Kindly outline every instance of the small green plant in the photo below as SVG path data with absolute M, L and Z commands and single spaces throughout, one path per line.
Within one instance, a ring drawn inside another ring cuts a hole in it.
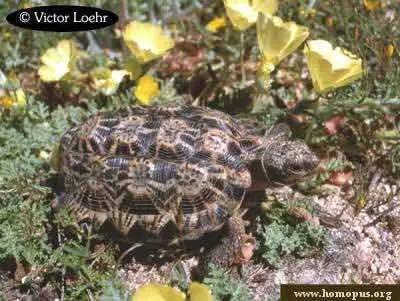
M 326 240 L 326 230 L 310 221 L 300 221 L 289 212 L 291 208 L 295 207 L 304 209 L 306 213 L 312 215 L 312 208 L 308 202 L 299 201 L 289 207 L 280 206 L 272 209 L 266 217 L 258 218 L 258 226 L 257 233 L 259 240 L 258 254 L 263 261 L 275 267 L 279 266 L 282 256 L 289 255 L 293 255 L 302 257 L 307 255 L 312 249 L 323 247 Z
M 128 291 L 117 286 L 113 283 L 110 282 L 105 285 L 104 286 L 103 294 L 99 297 L 99 301 L 128 301 L 129 299 L 129 293 Z
M 48 106 L 32 99 L 28 102 L 26 112 L 20 112 L 16 115 L 6 112 L 0 115 L 1 124 L 0 135 L 0 264 L 13 260 L 27 267 L 28 279 L 38 274 L 56 289 L 64 292 L 64 300 L 84 300 L 90 294 L 96 298 L 110 287 L 110 279 L 114 279 L 112 285 L 116 288 L 121 286 L 115 274 L 114 267 L 116 263 L 114 248 L 108 247 L 94 256 L 90 247 L 90 237 L 81 234 L 71 218 L 66 212 L 59 212 L 56 216 L 63 215 L 57 219 L 52 219 L 50 202 L 54 196 L 49 188 L 43 184 L 51 177 L 52 172 L 48 163 L 51 151 L 61 135 L 68 127 L 79 122 L 91 112 L 96 111 L 97 107 L 95 103 L 88 104 L 89 110 L 78 107 L 58 108 L 50 112 Z M 62 288 L 59 280 L 61 276 L 74 284 Z M 34 266 L 36 272 L 30 276 L 30 271 Z M 55 231 L 60 235 L 61 239 L 57 238 Z
M 208 285 L 212 289 L 212 294 L 216 301 L 228 300 L 233 301 L 246 301 L 251 300 L 249 290 L 247 286 L 240 280 L 232 277 L 225 271 L 211 264 L 210 267 L 210 272 L 208 276 L 204 279 L 204 283 Z

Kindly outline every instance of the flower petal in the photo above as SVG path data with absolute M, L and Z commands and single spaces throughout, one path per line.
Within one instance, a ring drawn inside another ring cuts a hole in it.
M 362 60 L 350 52 L 339 47 L 333 49 L 332 45 L 328 42 L 323 40 L 314 40 L 308 42 L 304 50 L 307 62 L 315 90 L 321 93 L 344 86 L 362 77 Z
M 38 71 L 39 75 L 42 80 L 47 82 L 56 81 L 60 80 L 70 70 L 69 66 L 71 61 L 73 46 L 72 42 L 69 40 L 63 40 L 58 43 L 56 47 L 47 49 L 45 53 L 41 57 L 42 64 Z
M 139 78 L 137 86 L 134 93 L 137 98 L 141 104 L 148 105 L 150 105 L 153 98 L 159 94 L 159 88 L 158 84 L 154 79 L 153 77 L 146 75 L 145 75 L 140 78 Z
M 24 92 L 20 87 L 19 89 L 18 89 L 11 93 L 11 95 L 13 98 L 17 106 L 21 107 L 25 107 L 26 103 L 26 96 Z
M 185 301 L 185 296 L 182 292 L 175 288 L 170 287 L 165 285 L 157 284 L 148 284 L 139 288 L 135 293 L 131 300 L 132 301 Z
M 0 97 L 0 107 L 5 107 L 3 108 L 9 109 L 14 105 L 14 101 L 13 101 L 12 97 L 8 96 L 2 96 L 4 97 Z
M 162 27 L 149 23 L 133 21 L 126 26 L 123 33 L 123 37 L 125 42 L 132 53 L 141 64 L 146 63 L 159 57 L 160 57 L 167 51 L 174 46 L 174 41 L 162 32 Z
M 190 295 L 190 301 L 212 301 L 214 300 L 212 296 L 211 291 L 209 287 L 203 284 L 196 282 L 192 282 L 189 287 L 188 292 L 189 297 Z
M 373 10 L 377 9 L 381 7 L 381 0 L 364 0 L 364 5 L 367 9 L 368 10 L 372 11 Z
M 69 70 L 65 65 L 52 66 L 44 65 L 39 68 L 38 73 L 41 79 L 46 82 L 57 81 L 61 79 Z
M 94 76 L 94 84 L 95 88 L 99 90 L 103 95 L 109 96 L 115 93 L 124 77 L 124 76 L 129 74 L 127 71 L 123 70 L 114 70 L 110 71 L 109 69 L 102 68 L 93 72 Z
M 224 0 L 224 2 L 227 14 L 232 23 L 234 27 L 241 31 L 246 30 L 256 22 L 259 11 L 266 14 L 274 14 L 278 7 L 278 0 L 252 0 L 254 1 L 246 0 Z
M 257 34 L 260 51 L 262 55 L 264 64 L 267 63 L 275 65 L 277 64 L 301 45 L 309 35 L 309 31 L 306 27 L 300 26 L 293 22 L 284 22 L 281 18 L 260 13 L 257 22 Z
M 214 33 L 218 32 L 218 31 L 226 26 L 226 18 L 224 17 L 217 17 L 211 20 L 211 21 L 207 23 L 206 28 L 209 31 Z

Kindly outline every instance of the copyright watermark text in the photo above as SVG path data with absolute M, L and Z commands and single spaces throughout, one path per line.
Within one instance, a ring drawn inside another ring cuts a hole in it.
M 9 14 L 6 19 L 10 24 L 21 27 L 35 30 L 54 31 L 79 31 L 97 29 L 112 25 L 118 21 L 118 16 L 112 12 L 95 7 L 79 6 L 56 5 L 54 6 L 44 6 L 22 9 Z

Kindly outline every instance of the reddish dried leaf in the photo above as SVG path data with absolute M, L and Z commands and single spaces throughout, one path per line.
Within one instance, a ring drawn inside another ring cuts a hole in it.
M 325 122 L 324 124 L 324 128 L 326 133 L 331 136 L 336 135 L 338 132 L 344 125 L 346 121 L 345 117 L 341 116 L 335 116 Z
M 350 185 L 353 181 L 353 173 L 350 169 L 350 171 L 336 171 L 332 172 L 328 180 L 331 184 L 338 186 Z

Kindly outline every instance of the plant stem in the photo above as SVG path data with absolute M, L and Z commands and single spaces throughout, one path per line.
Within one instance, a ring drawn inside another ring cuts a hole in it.
M 242 85 L 244 85 L 246 81 L 246 75 L 244 63 L 244 46 L 245 48 L 244 41 L 244 33 L 242 30 L 240 33 L 240 57 L 241 69 L 241 73 Z
M 310 143 L 313 129 L 313 124 L 318 124 L 318 121 L 317 116 L 319 116 L 318 108 L 320 104 L 322 97 L 319 93 L 316 99 L 312 101 L 313 105 L 311 108 L 312 112 L 311 110 L 310 114 L 312 117 L 312 123 L 311 121 L 308 127 L 307 127 L 304 140 L 307 142 L 305 143 Z

